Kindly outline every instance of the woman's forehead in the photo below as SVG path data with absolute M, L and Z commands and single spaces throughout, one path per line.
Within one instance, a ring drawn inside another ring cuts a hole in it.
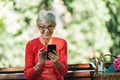
M 40 22 L 36 24 L 43 25 L 56 25 L 56 23 L 54 22 Z

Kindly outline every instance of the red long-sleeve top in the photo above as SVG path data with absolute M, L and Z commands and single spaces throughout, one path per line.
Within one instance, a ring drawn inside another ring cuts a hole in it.
M 36 38 L 30 41 L 26 44 L 25 59 L 25 65 L 24 74 L 27 79 L 28 80 L 38 80 L 37 77 L 38 79 L 41 74 L 42 76 L 43 69 L 45 66 L 45 64 L 44 64 L 40 67 L 38 71 L 35 71 L 33 67 L 37 64 L 38 60 L 38 50 L 39 50 L 44 47 L 46 47 L 40 42 L 39 38 Z M 53 68 L 55 68 L 54 71 L 58 79 L 59 80 L 64 80 L 64 76 L 67 72 L 67 42 L 63 39 L 55 37 L 52 37 L 52 41 L 51 44 L 56 44 L 56 49 L 59 55 L 59 60 L 61 64 L 61 67 L 59 69 L 55 67 Z

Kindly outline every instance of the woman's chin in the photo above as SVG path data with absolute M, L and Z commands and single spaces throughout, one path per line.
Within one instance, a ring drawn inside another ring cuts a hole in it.
M 44 36 L 44 38 L 51 38 L 51 36 Z

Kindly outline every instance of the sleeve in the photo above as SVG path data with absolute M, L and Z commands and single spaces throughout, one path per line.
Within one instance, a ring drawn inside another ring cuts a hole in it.
M 62 48 L 59 53 L 60 57 L 60 60 L 61 66 L 58 70 L 58 71 L 61 75 L 65 75 L 66 74 L 68 69 L 67 64 L 67 42 L 65 40 L 64 43 L 61 45 L 63 45 Z
M 27 79 L 28 80 L 35 80 L 35 79 L 39 73 L 40 73 L 42 69 L 41 68 L 43 67 L 40 67 L 38 71 L 35 71 L 33 67 L 35 66 L 34 60 L 35 58 L 35 56 L 32 50 L 34 50 L 32 48 L 32 44 L 31 43 L 27 43 L 25 51 L 25 63 L 24 74 Z

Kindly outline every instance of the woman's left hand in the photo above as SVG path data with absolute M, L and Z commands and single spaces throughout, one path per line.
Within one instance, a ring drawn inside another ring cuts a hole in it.
M 57 51 L 53 50 L 54 53 L 49 52 L 49 56 L 48 57 L 54 62 L 58 62 L 59 60 L 59 53 L 58 55 Z
M 58 67 L 58 70 L 61 66 L 61 64 L 59 60 L 59 53 L 58 55 L 57 51 L 53 50 L 54 54 L 50 52 L 49 56 L 48 56 L 54 63 L 57 69 Z

